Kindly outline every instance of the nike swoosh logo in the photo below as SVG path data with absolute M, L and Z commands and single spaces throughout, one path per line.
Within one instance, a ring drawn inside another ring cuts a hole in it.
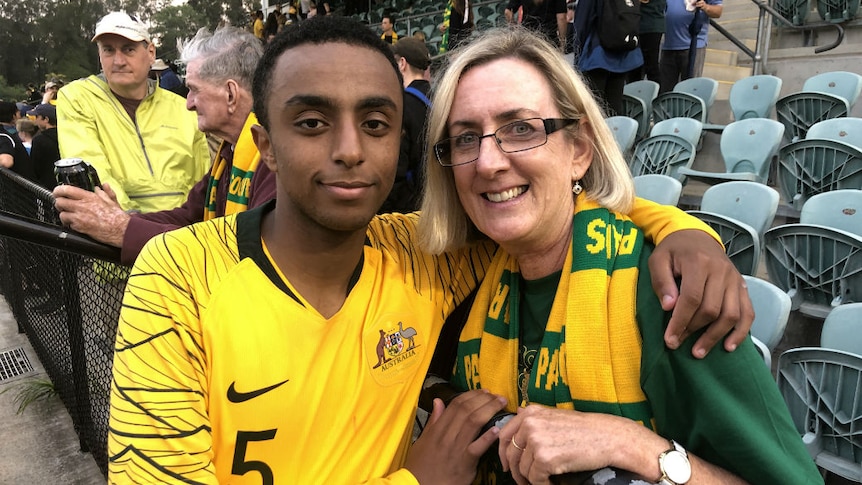
M 289 381 L 289 378 L 283 381 L 267 387 L 248 392 L 238 392 L 235 388 L 235 382 L 232 382 L 227 392 L 227 397 L 230 402 L 235 403 L 242 403 L 260 396 L 281 386 Z

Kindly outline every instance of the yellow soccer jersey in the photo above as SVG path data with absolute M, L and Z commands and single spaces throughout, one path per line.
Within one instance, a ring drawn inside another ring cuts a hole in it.
M 418 397 L 444 317 L 473 289 L 491 258 L 492 245 L 473 246 L 470 250 L 433 258 L 418 252 L 413 237 L 416 215 L 389 215 L 376 218 L 369 227 L 361 272 L 341 310 L 327 321 L 281 278 L 263 251 L 260 234 L 261 216 L 275 205 L 271 203 L 255 210 L 198 224 L 153 239 L 142 251 L 128 282 L 116 341 L 108 445 L 110 483 L 203 483 L 262 484 L 361 483 L 379 477 L 389 483 L 416 483 L 409 471 L 398 470 L 405 456 Z

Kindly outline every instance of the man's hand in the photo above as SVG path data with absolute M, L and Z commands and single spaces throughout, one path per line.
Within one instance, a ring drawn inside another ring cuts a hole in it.
M 420 484 L 471 484 L 475 478 L 479 457 L 496 442 L 499 431 L 495 426 L 484 433 L 479 434 L 484 424 L 506 405 L 506 399 L 483 390 L 474 390 L 460 394 L 446 407 L 439 398 L 434 400 L 433 411 L 421 435 L 411 447 L 404 466 L 411 472 Z
M 686 230 L 671 234 L 658 245 L 649 260 L 653 288 L 660 299 L 663 309 L 673 311 L 665 336 L 665 341 L 669 348 L 677 348 L 684 339 L 705 326 L 710 325 L 692 348 L 692 354 L 698 358 L 704 357 L 725 334 L 724 347 L 727 351 L 733 351 L 747 336 L 754 319 L 754 313 L 744 280 L 730 261 L 722 247 L 707 233 L 695 230 Z M 682 282 L 677 288 L 677 277 Z
M 59 185 L 54 190 L 55 206 L 59 213 L 61 222 L 75 231 L 85 234 L 98 241 L 117 247 L 122 247 L 123 239 L 130 217 L 119 205 L 116 200 L 116 196 L 108 184 L 103 184 L 103 189 L 97 187 L 93 193 L 77 187 L 66 185 Z

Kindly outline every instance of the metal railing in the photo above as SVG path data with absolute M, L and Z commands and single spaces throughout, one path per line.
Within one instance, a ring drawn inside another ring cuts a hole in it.
M 114 341 L 123 292 L 130 268 L 119 264 L 119 249 L 107 246 L 63 228 L 53 205 L 53 198 L 50 192 L 6 169 L 0 169 L 0 288 L 21 330 L 26 334 L 72 419 L 82 451 L 89 451 L 104 474 L 107 470 L 107 433 L 112 362 Z
M 739 39 L 713 19 L 710 19 L 710 26 L 720 33 L 752 60 L 752 75 L 758 75 L 763 73 L 769 47 L 769 40 L 772 24 L 768 21 L 767 16 L 771 16 L 772 20 L 780 24 L 787 29 L 801 32 L 831 28 L 836 30 L 836 38 L 832 43 L 814 48 L 814 53 L 817 54 L 831 50 L 837 47 L 844 41 L 844 27 L 838 23 L 820 22 L 810 23 L 800 26 L 794 24 L 783 16 L 773 7 L 761 0 L 751 0 L 759 9 L 758 21 L 755 47 L 753 51 Z

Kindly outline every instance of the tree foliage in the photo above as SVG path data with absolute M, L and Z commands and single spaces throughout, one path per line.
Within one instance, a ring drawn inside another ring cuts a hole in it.
M 24 92 L 27 84 L 41 85 L 52 76 L 72 80 L 99 72 L 97 49 L 91 41 L 97 20 L 110 11 L 120 10 L 135 14 L 148 23 L 157 47 L 157 55 L 167 62 L 177 59 L 176 41 L 181 38 L 190 37 L 201 27 L 215 28 L 220 25 L 229 24 L 243 27 L 247 25 L 254 0 L 190 0 L 184 5 L 176 5 L 170 0 L 0 0 L 0 77 L 6 81 L 0 84 L 7 99 L 14 93 Z

